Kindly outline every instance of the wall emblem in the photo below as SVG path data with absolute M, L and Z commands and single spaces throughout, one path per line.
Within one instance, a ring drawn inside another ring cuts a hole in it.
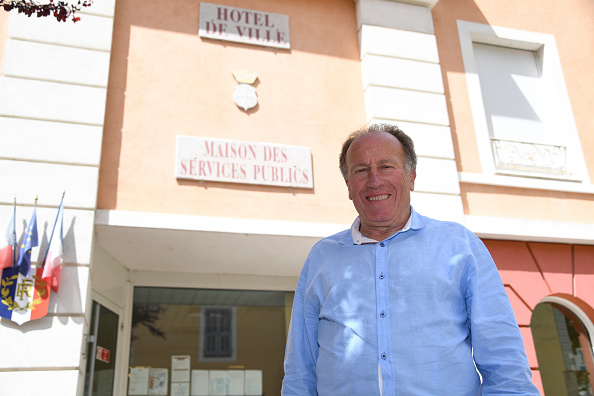
M 256 81 L 258 77 L 256 73 L 241 69 L 240 71 L 233 71 L 232 73 L 239 85 L 235 89 L 233 96 L 233 99 L 236 105 L 241 108 L 246 112 L 258 104 L 258 100 L 255 87 L 251 85 Z
M 0 306 L 0 316 L 10 320 L 20 325 L 31 320 L 42 318 L 47 315 L 50 293 L 50 285 L 42 279 L 43 268 L 37 268 L 34 274 L 32 270 L 28 276 L 26 276 L 19 272 L 17 267 L 4 268 L 2 272 L 0 292 L 1 301 Z

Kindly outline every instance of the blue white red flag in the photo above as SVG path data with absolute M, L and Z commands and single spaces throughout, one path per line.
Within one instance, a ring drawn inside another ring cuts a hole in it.
M 35 205 L 31 219 L 27 228 L 24 236 L 22 246 L 21 244 L 17 266 L 18 272 L 26 276 L 29 274 L 31 259 L 31 252 L 32 248 L 38 245 L 37 221 L 36 216 L 36 205 Z
M 50 284 L 52 289 L 57 293 L 59 290 L 59 286 L 62 262 L 63 260 L 63 199 L 59 208 L 59 209 L 55 224 L 50 239 L 44 260 L 43 273 L 42 277 L 44 281 Z
M 50 286 L 42 280 L 43 268 L 37 268 L 34 274 L 26 276 L 19 272 L 17 266 L 3 269 L 2 273 L 0 291 L 0 317 L 6 318 L 20 325 L 28 321 L 41 318 L 47 315 L 50 293 Z
M 13 210 L 11 215 L 6 226 L 5 233 L 0 238 L 0 271 L 4 268 L 13 267 L 15 262 L 15 248 L 17 244 L 15 224 L 16 202 L 13 206 Z

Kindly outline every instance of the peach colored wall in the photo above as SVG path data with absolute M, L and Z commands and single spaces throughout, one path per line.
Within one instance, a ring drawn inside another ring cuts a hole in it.
M 3 56 L 4 52 L 4 48 L 7 37 L 6 35 L 8 26 L 8 22 L 10 14 L 10 13 L 0 10 L 0 67 L 2 64 Z M 10 11 L 13 12 L 17 12 L 15 11 Z
M 515 188 L 461 183 L 461 193 L 465 214 L 481 216 L 497 216 L 509 218 L 519 218 L 523 219 L 557 221 L 561 222 L 568 221 L 583 223 L 594 223 L 594 195 L 589 194 Z
M 199 2 L 185 0 L 117 0 L 98 199 L 98 208 L 212 216 L 343 223 L 350 222 L 355 215 L 337 165 L 340 146 L 347 134 L 365 122 L 354 1 L 348 0 L 281 2 L 270 0 L 249 1 L 227 0 L 216 4 L 289 15 L 291 50 L 271 49 L 257 46 L 202 39 L 198 36 Z M 284 144 L 310 147 L 313 159 L 314 190 L 209 182 L 177 181 L 174 175 L 175 141 L 177 135 L 185 135 Z M 237 84 L 231 72 L 239 69 L 255 71 L 260 76 L 256 84 L 259 106 L 246 113 L 237 107 L 231 98 Z
M 447 0 L 441 0 L 432 10 L 438 47 L 448 102 L 448 106 L 458 171 L 481 173 L 481 168 L 459 42 L 456 20 L 462 20 L 554 35 L 558 49 L 574 115 L 591 180 L 594 179 L 594 119 L 591 115 L 591 108 L 594 101 L 594 68 L 590 67 L 594 61 L 594 2 L 587 0 L 570 0 L 561 2 L 554 0 Z M 511 217 L 515 216 L 515 212 L 522 213 L 521 217 L 545 220 L 557 220 L 565 214 L 570 212 L 570 217 L 563 217 L 564 221 L 592 222 L 594 215 L 593 197 L 585 195 L 552 193 L 541 191 L 469 185 L 461 185 L 465 214 Z M 556 210 L 547 210 L 554 204 Z
M 554 295 L 581 302 L 580 307 L 590 315 L 594 306 L 594 293 L 591 286 L 594 282 L 594 246 L 561 244 L 517 242 L 490 240 L 484 240 L 498 268 L 513 308 L 524 339 L 529 362 L 534 371 L 533 381 L 542 389 L 532 334 L 529 326 L 533 309 L 545 297 Z

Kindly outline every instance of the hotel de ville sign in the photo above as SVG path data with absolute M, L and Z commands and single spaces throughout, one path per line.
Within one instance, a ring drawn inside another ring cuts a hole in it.
M 219 40 L 230 41 L 276 48 L 290 49 L 289 17 L 285 15 L 205 3 L 200 3 L 199 36 Z

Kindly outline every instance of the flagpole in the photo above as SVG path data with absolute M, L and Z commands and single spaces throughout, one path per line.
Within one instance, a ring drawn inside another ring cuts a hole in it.
M 16 193 L 14 197 L 13 212 L 13 230 L 16 230 Z M 16 250 L 17 244 L 13 245 L 13 268 L 16 264 Z
M 42 263 L 42 269 L 45 265 L 45 262 L 47 258 L 53 237 L 57 223 L 59 215 L 59 210 L 57 215 L 56 218 L 48 244 L 46 250 Z M 59 208 L 62 207 L 63 201 L 65 195 L 65 191 L 64 190 Z

